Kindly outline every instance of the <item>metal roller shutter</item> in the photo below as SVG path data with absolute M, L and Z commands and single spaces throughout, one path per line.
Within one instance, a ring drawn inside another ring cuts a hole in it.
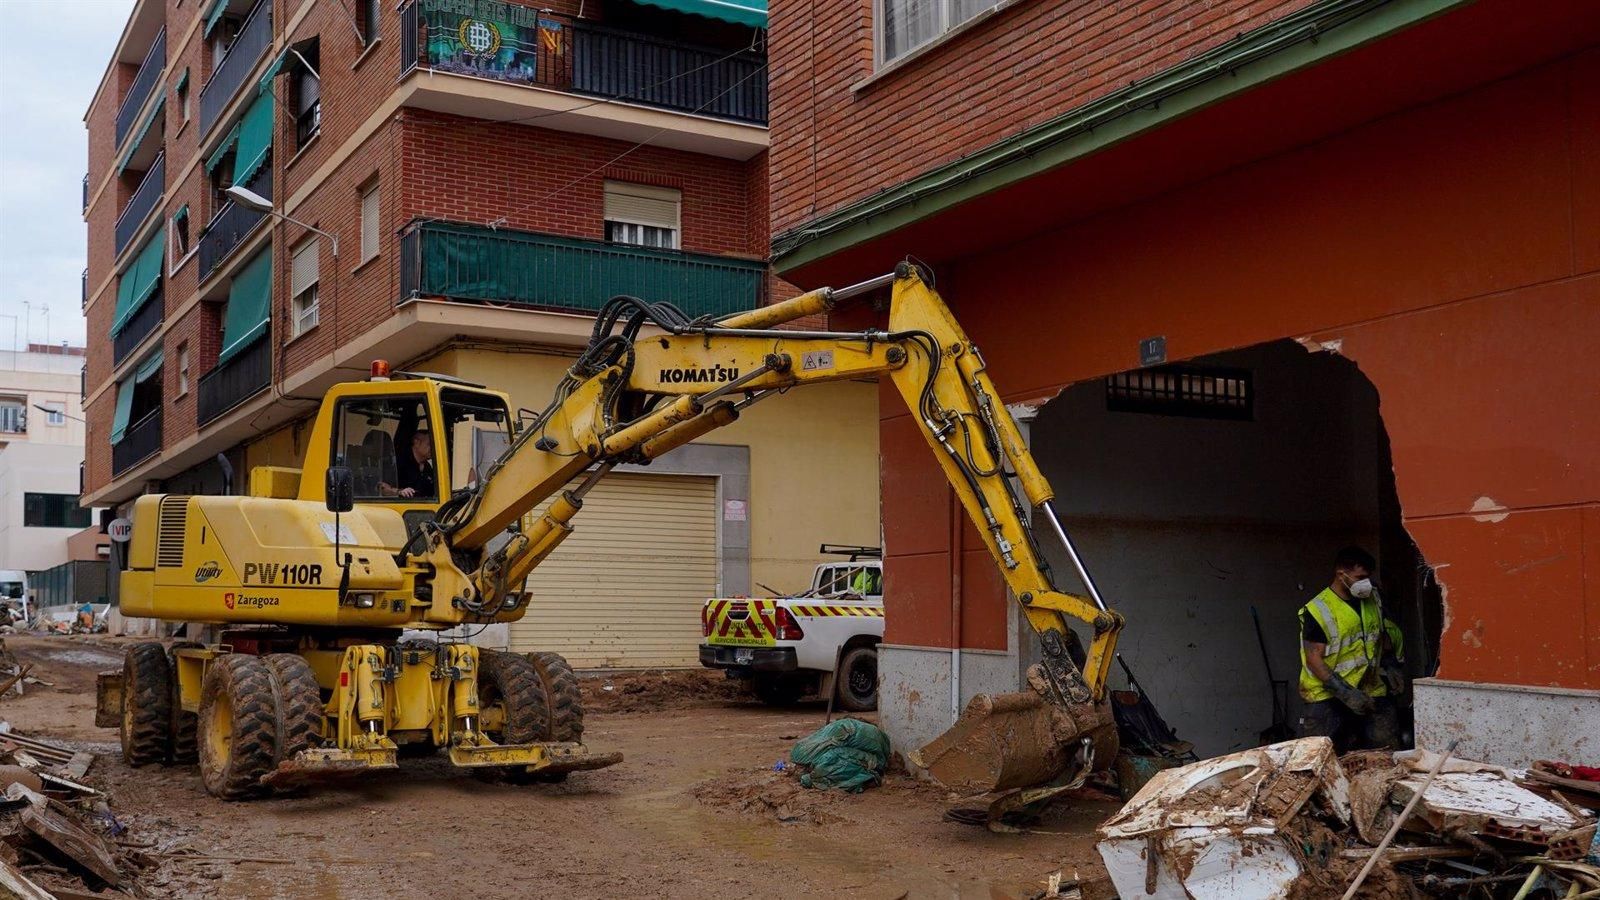
M 697 667 L 701 606 L 717 592 L 719 568 L 716 478 L 672 475 L 621 474 L 608 476 L 591 491 L 574 523 L 576 530 L 527 580 L 532 604 L 523 620 L 509 626 L 512 651 L 549 650 L 559 652 L 579 668 Z

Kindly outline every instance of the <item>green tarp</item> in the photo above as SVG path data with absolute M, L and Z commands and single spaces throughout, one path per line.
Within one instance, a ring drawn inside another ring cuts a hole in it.
M 207 16 L 204 29 L 204 36 L 208 38 L 213 29 L 222 17 L 228 6 L 228 0 L 211 0 L 210 6 Z
M 247 185 L 260 167 L 266 160 L 272 146 L 272 136 L 274 120 L 274 94 L 269 91 L 258 96 L 244 114 L 239 125 L 238 150 L 232 180 L 234 184 Z
M 119 163 L 117 171 L 118 176 L 125 171 L 153 124 L 162 114 L 164 108 L 165 98 L 164 93 L 140 125 L 134 137 L 129 143 Z
M 880 781 L 887 769 L 891 746 L 887 735 L 876 726 L 861 720 L 847 718 L 831 722 L 798 742 L 790 753 L 790 761 L 805 770 L 799 779 L 804 787 L 821 789 L 836 788 L 854 793 Z
M 110 439 L 110 443 L 114 445 L 121 441 L 128 427 L 134 391 L 134 380 L 130 378 L 120 382 L 117 386 L 116 404 Z
M 164 263 L 165 227 L 157 230 L 120 277 L 113 322 L 110 333 L 113 337 L 120 333 L 132 318 L 152 296 L 161 281 Z
M 271 272 L 271 252 L 269 246 L 239 269 L 232 281 L 223 327 L 223 345 L 216 364 L 220 366 L 244 350 L 267 333 L 270 318 Z
M 703 16 L 757 28 L 767 28 L 768 6 L 767 0 L 636 0 L 641 3 L 684 13 Z
M 157 348 L 153 354 L 139 365 L 134 374 L 133 380 L 135 384 L 142 384 L 160 370 L 164 360 L 164 355 L 161 349 Z

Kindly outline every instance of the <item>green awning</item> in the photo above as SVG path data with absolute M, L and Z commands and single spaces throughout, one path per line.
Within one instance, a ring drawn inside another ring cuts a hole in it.
M 641 3 L 683 13 L 702 16 L 757 28 L 767 28 L 768 6 L 767 0 L 635 0 Z
M 165 227 L 157 230 L 120 277 L 113 324 L 110 333 L 113 337 L 120 333 L 132 318 L 153 295 L 161 280 L 164 262 Z
M 213 29 L 222 17 L 228 6 L 228 0 L 211 0 L 210 8 L 205 23 L 203 35 L 208 38 Z
M 186 203 L 172 216 L 172 221 L 176 224 L 187 220 L 189 215 L 189 207 Z
M 275 106 L 273 93 L 269 91 L 258 96 L 244 114 L 239 125 L 238 152 L 232 180 L 234 184 L 247 185 L 260 167 L 266 160 L 272 145 Z
M 281 71 L 289 51 L 287 45 L 271 62 L 258 82 L 258 94 L 266 94 L 271 92 L 272 81 Z
M 128 427 L 134 391 L 134 380 L 130 378 L 117 384 L 116 404 L 110 437 L 110 443 L 114 445 L 121 441 Z
M 266 334 L 270 319 L 272 269 L 270 244 L 253 259 L 240 268 L 233 278 L 223 325 L 223 346 L 216 365 L 222 365 Z
M 175 94 L 183 89 L 187 83 L 189 78 L 190 70 L 185 68 L 174 83 L 173 90 Z
M 206 160 L 205 167 L 208 174 L 214 171 L 226 155 L 238 141 L 242 123 L 236 123 L 218 146 Z
M 117 174 L 119 175 L 125 170 L 150 129 L 156 120 L 163 112 L 165 99 L 164 93 L 158 100 L 141 124 L 134 137 L 129 143 L 119 163 Z
M 163 362 L 163 351 L 158 347 L 152 355 L 139 365 L 133 376 L 133 383 L 142 384 L 160 370 Z

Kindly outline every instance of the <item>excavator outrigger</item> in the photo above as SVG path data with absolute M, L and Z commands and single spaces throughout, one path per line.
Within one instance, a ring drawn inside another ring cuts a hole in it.
M 523 580 L 570 534 L 587 492 L 619 463 L 644 464 L 737 419 L 743 409 L 797 386 L 884 375 L 894 382 L 1040 641 L 1042 661 L 1029 671 L 1029 691 L 975 698 L 954 728 L 913 756 L 943 781 L 972 792 L 1009 791 L 1013 807 L 1079 781 L 1092 768 L 1109 764 L 1117 740 L 1106 703 L 1106 678 L 1123 618 L 1105 606 L 1050 506 L 1052 493 L 986 372 L 983 359 L 916 266 L 901 264 L 894 273 L 840 290 L 822 289 L 731 317 L 691 319 L 671 304 L 617 296 L 598 313 L 591 341 L 558 386 L 548 406 L 523 423 L 513 420 L 504 394 L 442 376 L 395 374 L 376 366 L 373 380 L 335 385 L 325 396 L 308 439 L 304 469 L 257 468 L 247 496 L 148 495 L 138 500 L 119 593 L 123 614 L 218 625 L 218 640 L 208 645 L 144 643 L 129 649 L 121 676 L 102 683 L 101 713 L 120 722 L 124 753 L 130 764 L 199 762 L 207 790 L 232 799 L 319 775 L 395 767 L 402 747 L 446 750 L 454 764 L 510 780 L 548 780 L 621 760 L 586 748 L 576 681 L 565 660 L 553 653 L 512 654 L 413 636 L 463 625 L 515 621 L 528 612 Z M 805 331 L 777 327 L 886 287 L 891 291 L 887 330 Z M 1028 509 L 1040 510 L 1089 590 L 1088 598 L 1058 590 L 1028 527 Z M 454 491 L 400 490 L 385 467 L 406 439 L 414 440 Z M 503 443 L 477 467 L 467 460 L 487 432 Z M 1069 626 L 1073 619 L 1089 624 L 1093 637 L 1085 654 Z

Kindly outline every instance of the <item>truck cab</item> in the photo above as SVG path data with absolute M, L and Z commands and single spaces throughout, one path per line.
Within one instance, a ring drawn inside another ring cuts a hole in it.
M 881 551 L 877 548 L 823 544 L 820 553 L 848 558 L 817 564 L 809 588 L 793 595 L 758 598 L 710 598 L 702 609 L 703 642 L 698 653 L 703 666 L 723 670 L 728 677 L 749 680 L 762 701 L 774 705 L 791 704 L 807 694 L 834 695 L 840 707 L 854 712 L 876 709 L 878 684 L 876 647 L 882 641 L 884 618 Z

